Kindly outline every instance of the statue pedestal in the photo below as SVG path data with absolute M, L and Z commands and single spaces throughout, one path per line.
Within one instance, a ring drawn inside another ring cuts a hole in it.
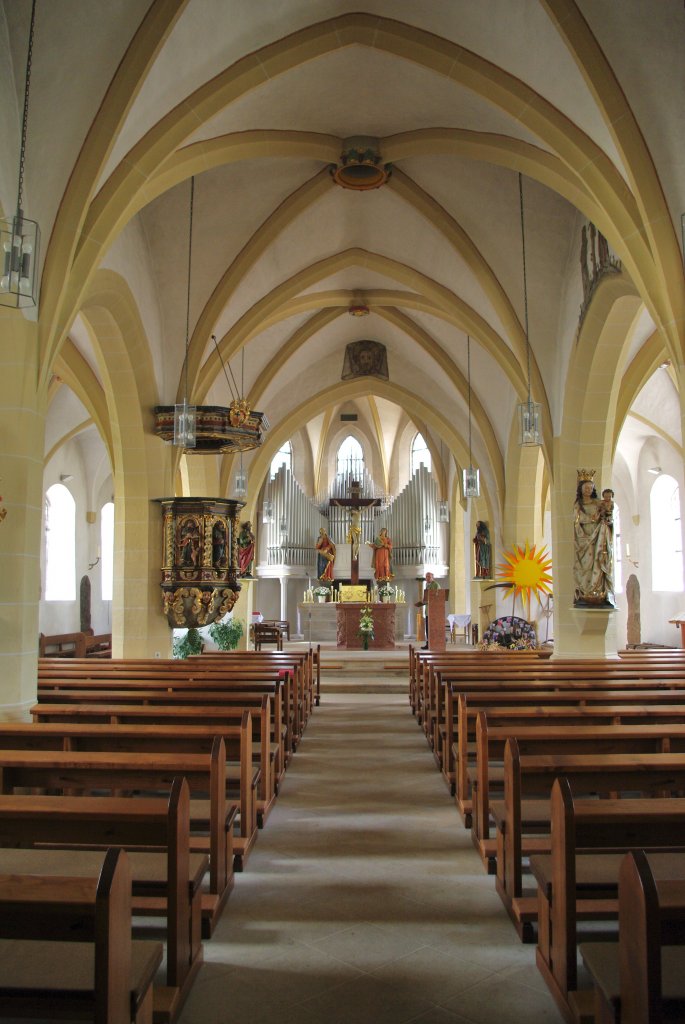
M 370 605 L 354 602 L 341 602 L 336 605 L 337 647 L 342 649 L 359 650 L 363 648 L 362 639 L 359 635 L 359 626 L 361 611 L 364 607 L 371 607 L 374 626 L 374 639 L 369 641 L 369 650 L 387 650 L 395 648 L 395 634 L 396 626 L 395 621 L 396 607 L 395 603 L 375 603 Z

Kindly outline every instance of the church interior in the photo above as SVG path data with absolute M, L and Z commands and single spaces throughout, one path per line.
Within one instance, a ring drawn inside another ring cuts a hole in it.
M 433 620 L 449 652 L 472 656 L 495 621 L 514 615 L 550 658 L 615 661 L 625 650 L 675 651 L 685 645 L 682 499 L 685 348 L 685 139 L 679 129 L 685 85 L 685 10 L 680 0 L 393 0 L 5 0 L 0 6 L 2 276 L 0 280 L 0 722 L 26 722 L 38 694 L 39 637 L 105 636 L 115 659 L 167 659 L 190 627 L 211 650 L 213 621 L 240 621 L 239 652 L 251 650 L 260 622 L 289 623 L 285 651 L 320 646 L 332 665 L 339 655 L 344 594 L 379 605 L 376 644 L 406 670 L 409 649 L 429 643 L 423 607 L 426 572 L 433 574 L 444 599 L 445 622 Z M 349 762 L 339 730 L 353 727 L 355 699 L 369 701 L 376 754 L 389 745 L 384 784 L 409 806 L 406 841 L 387 807 L 387 850 L 345 849 L 326 803 L 331 768 L 312 734 L 315 783 L 297 756 L 273 817 L 285 846 L 264 834 L 234 894 L 181 1019 L 188 1024 L 223 1020 L 231 998 L 246 1012 L 257 939 L 247 934 L 270 894 L 292 930 L 289 951 L 264 931 L 267 999 L 248 1019 L 272 1021 L 285 998 L 292 1019 L 453 1022 L 561 1020 L 528 948 L 520 944 L 468 840 L 457 837 L 425 744 L 416 751 L 413 718 L 377 660 L 357 690 L 325 689 L 308 734 L 331 701 L 341 771 Z M 579 495 L 587 483 L 612 494 L 600 598 L 588 597 L 578 563 Z M 356 734 L 357 764 L 339 811 L 340 828 L 363 831 L 374 807 L 361 793 L 366 770 L 382 803 L 379 768 Z M 298 827 L 316 787 L 327 831 L 315 856 L 300 845 Z M 406 858 L 418 861 L 423 843 L 438 889 L 409 890 Z M 426 990 L 403 991 L 403 958 L 420 967 Z M 402 909 L 383 912 L 382 880 L 401 889 Z M 466 905 L 474 930 L 465 938 L 450 915 Z M 382 735 L 382 703 L 407 752 Z M 346 905 L 336 904 L 336 880 L 356 877 Z M 363 926 L 356 916 L 371 900 L 376 918 Z M 378 561 L 381 535 L 391 543 L 390 561 Z M 352 629 L 355 653 L 369 641 Z

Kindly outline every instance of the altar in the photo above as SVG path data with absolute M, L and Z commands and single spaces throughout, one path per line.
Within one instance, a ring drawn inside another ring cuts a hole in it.
M 360 609 L 366 605 L 362 602 L 316 603 L 301 602 L 297 608 L 297 626 L 296 633 L 302 636 L 307 642 L 338 643 L 338 609 L 343 608 L 353 608 L 354 612 L 350 629 L 354 633 L 358 632 Z M 380 617 L 387 617 L 387 628 L 391 628 L 390 642 L 385 649 L 392 649 L 398 641 L 402 642 L 411 628 L 413 619 L 413 609 L 409 610 L 405 603 L 394 603 L 388 604 L 372 603 L 374 626 L 381 622 Z M 351 649 L 361 649 L 361 640 L 357 638 L 358 642 L 348 644 Z M 370 649 L 378 649 L 378 642 L 371 642 Z M 378 629 L 374 628 L 375 635 L 379 636 Z M 375 612 L 380 608 L 379 617 Z M 349 646 L 345 644 L 342 649 Z
M 362 649 L 362 639 L 359 633 L 360 616 L 363 608 L 370 608 L 374 626 L 374 639 L 369 640 L 369 650 L 389 650 L 395 648 L 396 623 L 396 602 L 382 603 L 340 602 L 336 604 L 337 647 L 344 649 Z

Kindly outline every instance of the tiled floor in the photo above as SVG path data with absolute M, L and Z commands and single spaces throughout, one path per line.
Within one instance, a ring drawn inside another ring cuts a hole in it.
M 184 1010 L 180 1024 L 215 1024 L 240 1021 L 246 1024 L 397 1024 L 414 1021 L 424 1024 L 542 1024 L 561 1020 L 534 966 L 534 946 L 521 946 L 494 891 L 494 879 L 485 875 L 403 695 L 388 694 L 330 694 L 323 696 L 289 769 L 282 792 L 212 939 L 205 946 L 205 962 Z

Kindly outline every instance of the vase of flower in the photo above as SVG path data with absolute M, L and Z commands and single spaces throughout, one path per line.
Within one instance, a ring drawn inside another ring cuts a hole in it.
M 365 651 L 369 649 L 369 642 L 374 639 L 374 626 L 371 606 L 366 606 L 361 610 L 359 628 L 358 634 L 362 643 L 362 647 Z
M 325 603 L 329 596 L 330 591 L 328 587 L 323 586 L 319 586 L 313 589 L 313 593 L 315 598 L 318 603 Z

